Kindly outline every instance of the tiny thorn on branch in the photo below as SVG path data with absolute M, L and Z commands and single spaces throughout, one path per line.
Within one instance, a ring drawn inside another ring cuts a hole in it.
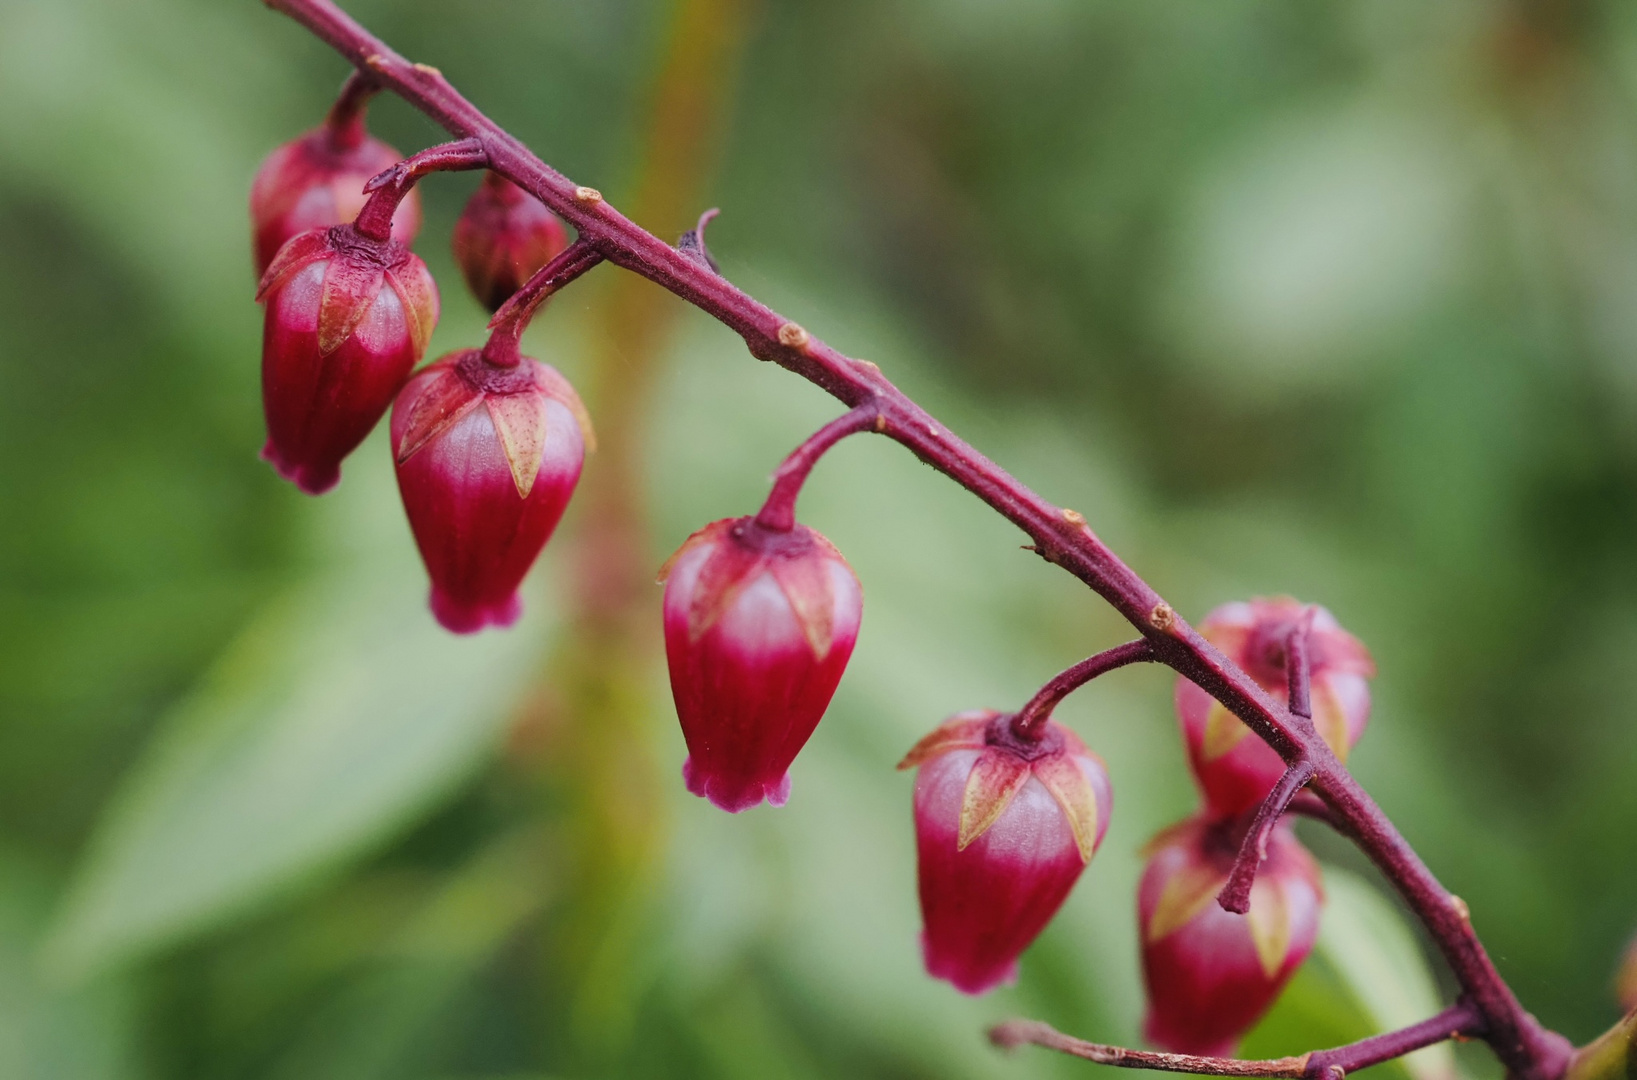
M 1311 760 L 1304 757 L 1289 766 L 1269 794 L 1259 805 L 1242 841 L 1228 878 L 1217 899 L 1223 910 L 1243 915 L 1250 909 L 1250 897 L 1256 874 L 1261 862 L 1266 858 L 1268 835 L 1285 812 L 1294 797 L 1312 777 L 1315 771 Z
M 709 252 L 705 239 L 705 230 L 709 223 L 721 214 L 720 208 L 713 208 L 703 212 L 694 228 L 684 233 L 677 244 L 678 250 L 697 263 L 707 268 L 714 274 L 720 275 L 719 266 Z
M 809 345 L 811 338 L 806 329 L 794 322 L 787 321 L 780 325 L 777 331 L 777 338 L 780 344 L 790 349 L 803 350 Z

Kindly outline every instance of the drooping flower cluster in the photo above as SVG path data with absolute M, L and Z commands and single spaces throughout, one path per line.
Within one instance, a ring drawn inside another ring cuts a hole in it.
M 1255 812 L 1286 769 L 1278 755 L 1231 713 L 1186 678 L 1178 678 L 1175 700 L 1191 768 L 1203 796 L 1198 814 L 1152 840 L 1138 898 L 1143 968 L 1149 1003 L 1144 1035 L 1154 1044 L 1176 1052 L 1219 1056 L 1231 1054 L 1241 1037 L 1264 1014 L 1313 947 L 1323 895 L 1316 865 L 1285 822 L 1274 824 L 1250 893 L 1248 913 L 1227 912 L 1216 902 Z M 1281 598 L 1232 603 L 1212 611 L 1199 626 L 1200 632 L 1280 702 L 1288 701 L 1287 657 L 1293 632 L 1305 632 L 1314 725 L 1338 756 L 1344 757 L 1362 734 L 1370 710 L 1367 678 L 1375 673 L 1367 651 L 1325 609 Z
M 579 396 L 557 371 L 520 353 L 521 331 L 550 291 L 603 256 L 585 244 L 536 278 L 568 245 L 563 225 L 540 202 L 491 173 L 461 215 L 453 247 L 473 294 L 497 315 L 486 347 L 452 352 L 417 371 L 439 316 L 439 293 L 425 265 L 407 247 L 420 221 L 412 184 L 422 171 L 486 165 L 479 139 L 450 143 L 405 162 L 363 130 L 364 92 L 344 96 L 326 125 L 277 150 L 258 175 L 251 201 L 260 302 L 264 304 L 263 388 L 268 434 L 264 456 L 301 490 L 318 495 L 339 482 L 342 463 L 391 408 L 390 441 L 402 501 L 430 579 L 433 616 L 455 633 L 513 624 L 520 612 L 519 586 L 561 519 L 594 438 Z M 663 628 L 673 694 L 688 752 L 682 771 L 687 789 L 731 813 L 788 800 L 791 766 L 828 709 L 862 625 L 862 587 L 844 558 L 821 534 L 794 521 L 794 498 L 813 463 L 835 440 L 886 420 L 866 403 L 814 436 L 789 459 L 760 515 L 714 522 L 689 538 L 664 568 Z M 955 716 L 916 744 L 899 767 L 916 769 L 913 803 L 926 970 L 975 995 L 1015 978 L 1020 956 L 1057 913 L 1107 833 L 1113 796 L 1105 764 L 1049 713 L 1062 695 L 1103 669 L 1156 655 L 1145 640 L 1102 654 L 1066 672 L 1019 712 L 977 711 Z M 1202 802 L 1197 814 L 1153 840 L 1137 898 L 1149 1040 L 1172 1051 L 1228 1055 L 1305 959 L 1316 938 L 1323 895 L 1317 867 L 1285 822 L 1272 822 L 1244 915 L 1218 905 L 1255 813 L 1286 769 L 1279 756 L 1202 689 L 1179 679 L 1175 703 Z M 1342 759 L 1361 736 L 1369 716 L 1369 653 L 1324 610 L 1277 598 L 1224 605 L 1199 630 L 1279 701 L 1286 701 L 1294 635 L 1304 644 L 1314 728 Z
M 262 393 L 269 437 L 263 455 L 281 475 L 309 494 L 322 494 L 340 481 L 341 466 L 392 406 L 391 445 L 405 511 L 432 581 L 431 611 L 445 628 L 462 633 L 513 623 L 520 612 L 518 586 L 558 523 L 577 482 L 590 437 L 589 419 L 572 387 L 555 370 L 521 355 L 515 344 L 536 304 L 519 304 L 495 338 L 506 347 L 453 352 L 411 376 L 425 352 L 439 317 L 439 292 L 424 263 L 407 248 L 420 222 L 411 163 L 364 131 L 361 95 L 350 85 L 326 125 L 274 151 L 256 177 L 251 202 L 256 263 L 263 272 L 256 299 L 265 305 Z M 477 259 L 464 267 L 481 301 L 493 310 L 564 246 L 564 229 L 544 206 L 497 177 L 490 177 L 461 223 L 459 248 Z M 428 153 L 429 168 L 474 167 L 482 153 L 459 143 Z

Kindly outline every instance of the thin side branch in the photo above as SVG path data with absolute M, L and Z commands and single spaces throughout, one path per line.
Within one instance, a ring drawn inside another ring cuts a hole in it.
M 757 523 L 765 528 L 780 532 L 788 532 L 794 527 L 796 501 L 807 478 L 822 455 L 845 437 L 867 430 L 883 431 L 885 426 L 874 402 L 866 402 L 826 425 L 807 439 L 788 456 L 775 473 L 773 486 L 756 519 Z
M 1287 813 L 1296 815 L 1320 822 L 1341 833 L 1347 834 L 1345 826 L 1322 799 L 1311 792 L 1303 790 L 1296 792 L 1287 808 Z
M 1070 693 L 1105 673 L 1133 663 L 1152 661 L 1156 658 L 1152 644 L 1145 637 L 1101 652 L 1068 668 L 1049 681 L 1017 712 L 1012 721 L 1012 730 L 1020 738 L 1028 740 L 1038 739 L 1056 706 Z
M 991 1029 L 988 1036 L 994 1045 L 1009 1051 L 1030 1044 L 1078 1057 L 1098 1064 L 1128 1068 L 1212 1076 L 1300 1078 L 1306 1076 L 1310 1055 L 1260 1060 L 1243 1060 L 1137 1050 L 1086 1041 L 1063 1034 L 1044 1022 L 1018 1019 L 1004 1022 Z
M 1310 631 L 1315 609 L 1309 607 L 1289 636 L 1286 645 L 1286 666 L 1289 708 L 1293 715 L 1312 720 L 1311 693 Z
M 1266 858 L 1268 837 L 1290 805 L 1293 798 L 1313 776 L 1314 768 L 1310 760 L 1303 758 L 1288 767 L 1267 797 L 1260 803 L 1243 839 L 1228 878 L 1217 899 L 1223 910 L 1238 914 L 1249 912 L 1252 887 L 1261 862 Z
M 486 361 L 497 366 L 510 367 L 519 364 L 521 336 L 534 315 L 550 296 L 605 260 L 603 254 L 584 239 L 579 239 L 551 260 L 522 285 L 497 311 L 488 324 L 491 334 L 484 347 L 483 356 Z
M 1484 1032 L 1480 1015 L 1465 999 L 1421 1023 L 1338 1047 L 1286 1058 L 1248 1060 L 1146 1051 L 1090 1042 L 1065 1035 L 1042 1021 L 1010 1020 L 991 1029 L 989 1036 L 994 1045 L 1010 1050 L 1029 1043 L 1100 1064 L 1128 1068 L 1212 1076 L 1241 1077 L 1330 1078 L 1390 1060 L 1449 1039 L 1478 1036 Z
M 430 173 L 444 171 L 466 171 L 484 167 L 489 161 L 480 139 L 466 138 L 425 149 L 395 164 L 374 177 L 366 184 L 364 190 L 370 197 L 355 219 L 354 226 L 361 234 L 383 241 L 390 236 L 392 219 L 399 204 L 418 180 Z
M 325 127 L 335 150 L 342 151 L 355 149 L 362 144 L 366 136 L 363 120 L 369 102 L 380 90 L 379 84 L 372 78 L 355 69 L 345 82 L 325 121 Z

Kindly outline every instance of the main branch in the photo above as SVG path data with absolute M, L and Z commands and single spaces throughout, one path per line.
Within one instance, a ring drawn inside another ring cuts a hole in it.
M 491 169 L 534 195 L 574 226 L 604 258 L 648 279 L 699 308 L 740 335 L 757 358 L 777 363 L 819 386 L 851 408 L 873 402 L 888 434 L 1026 532 L 1040 555 L 1088 584 L 1150 641 L 1156 657 L 1221 701 L 1290 764 L 1305 757 L 1315 766 L 1309 787 L 1328 804 L 1342 830 L 1352 837 L 1395 886 L 1426 927 L 1483 1023 L 1484 1037 L 1517 1080 L 1557 1080 L 1572 1050 L 1566 1039 L 1541 1027 L 1522 1007 L 1495 968 L 1470 925 L 1465 904 L 1446 891 L 1311 726 L 1298 721 L 1176 614 L 1168 603 L 1096 537 L 1081 515 L 1046 501 L 944 427 L 895 387 L 873 363 L 847 357 L 732 285 L 694 255 L 672 246 L 620 215 L 595 189 L 575 184 L 550 167 L 461 96 L 436 68 L 406 60 L 327 0 L 263 0 L 327 42 L 379 87 L 394 92 L 459 139 L 477 139 Z

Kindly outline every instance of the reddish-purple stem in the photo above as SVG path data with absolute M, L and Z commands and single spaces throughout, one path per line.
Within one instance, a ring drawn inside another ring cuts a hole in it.
M 790 453 L 775 472 L 772 488 L 755 521 L 764 528 L 779 532 L 789 532 L 795 526 L 795 505 L 805 481 L 820 457 L 844 437 L 867 430 L 885 431 L 885 424 L 880 420 L 873 402 L 855 408 L 821 428 Z
M 1135 1050 L 1077 1039 L 1063 1034 L 1041 1021 L 1015 1020 L 1003 1023 L 990 1030 L 991 1041 L 1007 1050 L 1031 1043 L 1103 1065 L 1214 1076 L 1278 1078 L 1307 1078 L 1311 1080 L 1342 1075 L 1393 1059 L 1452 1038 L 1478 1037 L 1484 1034 L 1483 1017 L 1465 998 L 1432 1018 L 1417 1024 L 1340 1047 L 1280 1059 L 1246 1060 Z
M 1242 914 L 1249 912 L 1251 891 L 1261 862 L 1266 858 L 1268 837 L 1295 797 L 1313 776 L 1314 768 L 1309 758 L 1302 757 L 1290 763 L 1275 786 L 1258 806 L 1243 839 L 1228 879 L 1216 899 L 1225 911 Z M 1286 672 L 1290 713 L 1311 722 L 1311 666 L 1309 654 L 1310 630 L 1314 609 L 1309 608 L 1289 633 L 1285 643 Z
M 399 204 L 418 180 L 429 173 L 441 171 L 461 171 L 482 168 L 487 164 L 487 156 L 480 139 L 466 138 L 425 149 L 397 163 L 371 179 L 363 190 L 371 195 L 353 223 L 358 232 L 372 239 L 385 241 L 390 238 L 393 216 Z
M 1312 716 L 1311 699 L 1311 665 L 1309 655 L 1310 631 L 1314 610 L 1310 606 L 1291 631 L 1286 642 L 1286 666 L 1289 709 L 1295 715 L 1311 721 Z
M 497 366 L 514 368 L 521 360 L 521 337 L 533 316 L 550 296 L 602 262 L 604 257 L 596 247 L 582 240 L 577 240 L 545 265 L 521 286 L 497 311 L 489 323 L 491 334 L 483 349 L 483 360 Z
M 1310 787 L 1329 805 L 1338 823 L 1394 885 L 1426 928 L 1483 1022 L 1484 1037 L 1517 1080 L 1557 1080 L 1573 1048 L 1565 1037 L 1545 1029 L 1523 1009 L 1473 932 L 1464 902 L 1449 894 L 1309 724 L 1301 724 L 1187 623 L 1158 594 L 1095 536 L 1082 516 L 1049 503 L 953 434 L 902 393 L 873 364 L 845 356 L 732 285 L 699 260 L 647 232 L 613 209 L 596 190 L 576 185 L 543 162 L 459 94 L 437 69 L 405 60 L 328 0 L 264 0 L 269 6 L 292 17 L 369 75 L 458 137 L 477 139 L 488 156 L 488 166 L 543 201 L 609 260 L 650 280 L 720 321 L 743 338 L 752 354 L 799 374 L 852 408 L 873 401 L 893 437 L 922 460 L 971 492 L 1030 536 L 1037 553 L 1085 582 L 1150 641 L 1158 659 L 1194 682 L 1251 727 L 1288 764 L 1306 756 L 1315 765 Z
M 324 125 L 332 148 L 339 152 L 352 150 L 361 145 L 366 137 L 364 118 L 369 101 L 381 90 L 379 84 L 362 72 L 356 70 L 349 75 L 327 117 Z
M 1069 667 L 1046 683 L 1012 718 L 1012 732 L 1021 739 L 1033 742 L 1041 737 L 1054 708 L 1068 694 L 1103 674 L 1129 664 L 1155 660 L 1154 650 L 1150 642 L 1143 638 L 1108 649 Z
M 1304 758 L 1289 765 L 1275 786 L 1259 805 L 1242 841 L 1227 881 L 1216 898 L 1222 909 L 1242 915 L 1249 911 L 1251 891 L 1259 865 L 1266 858 L 1268 836 L 1286 811 L 1294 797 L 1311 778 L 1314 770 L 1311 762 Z

